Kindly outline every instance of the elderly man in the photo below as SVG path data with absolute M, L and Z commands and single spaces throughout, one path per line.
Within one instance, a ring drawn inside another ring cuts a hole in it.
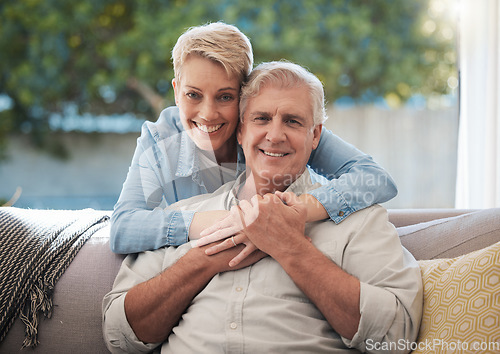
M 238 179 L 223 186 L 213 194 L 194 197 L 170 206 L 182 209 L 199 210 L 233 209 L 246 226 L 239 237 L 246 237 L 259 249 L 232 268 L 227 264 L 243 248 L 232 238 L 219 244 L 197 247 L 187 244 L 129 256 L 124 261 L 111 292 L 106 295 L 103 304 L 104 334 L 109 349 L 114 352 L 147 352 L 160 346 L 163 353 L 331 353 L 352 350 L 369 351 L 384 347 L 407 353 L 418 332 L 422 303 L 422 291 L 419 267 L 414 259 L 401 245 L 395 229 L 388 221 L 386 210 L 377 205 L 357 212 L 340 224 L 327 221 L 305 225 L 306 210 L 295 196 L 317 187 L 320 178 L 306 166 L 310 153 L 317 146 L 324 118 L 323 87 L 316 77 L 298 65 L 281 62 L 260 64 L 254 71 L 242 92 L 240 107 L 241 123 L 236 134 L 246 156 L 247 172 Z M 214 248 L 220 252 L 212 255 Z

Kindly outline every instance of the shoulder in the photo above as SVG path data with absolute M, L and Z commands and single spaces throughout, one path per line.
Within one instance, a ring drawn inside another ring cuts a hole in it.
M 235 185 L 235 181 L 230 181 L 223 185 L 212 193 L 198 195 L 185 199 L 179 201 L 168 206 L 167 209 L 178 210 L 203 211 L 226 209 L 227 199 L 229 198 L 231 191 Z
M 149 135 L 158 141 L 170 137 L 174 135 L 178 135 L 184 131 L 184 129 L 180 120 L 179 111 L 178 107 L 172 106 L 168 107 L 162 111 L 156 122 L 147 121 L 143 124 L 142 129 L 142 135 Z

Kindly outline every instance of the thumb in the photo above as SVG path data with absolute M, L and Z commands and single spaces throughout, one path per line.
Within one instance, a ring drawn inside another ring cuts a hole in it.
M 295 193 L 291 192 L 286 192 L 276 191 L 275 193 L 286 205 L 290 206 L 294 206 L 298 205 L 302 203 Z

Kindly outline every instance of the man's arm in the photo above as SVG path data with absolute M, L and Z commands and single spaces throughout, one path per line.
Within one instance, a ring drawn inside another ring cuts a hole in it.
M 295 236 L 288 234 L 294 238 L 301 236 L 302 242 L 296 244 L 287 251 L 277 250 L 270 255 L 279 263 L 294 282 L 317 307 L 335 331 L 345 338 L 352 339 L 358 328 L 360 317 L 359 301 L 360 297 L 360 283 L 358 279 L 348 274 L 329 259 L 311 243 L 305 240 L 303 236 L 299 234 Z
M 105 340 L 110 351 L 119 353 L 132 351 L 143 352 L 147 350 L 152 350 L 168 337 L 193 299 L 216 274 L 228 270 L 243 268 L 256 262 L 266 255 L 258 250 L 244 260 L 238 267 L 229 268 L 228 263 L 243 249 L 242 245 L 213 256 L 205 255 L 205 249 L 210 246 L 199 248 L 191 248 L 186 252 L 180 249 L 164 248 L 151 252 L 147 252 L 128 256 L 124 261 L 115 281 L 113 288 L 105 297 L 103 301 L 103 327 Z M 163 271 L 165 256 L 171 260 L 167 268 Z M 177 263 L 173 260 L 179 256 Z
M 286 201 L 293 207 L 287 207 L 277 195 L 268 194 L 263 197 L 254 197 L 252 210 L 245 207 L 249 205 L 242 203 L 242 208 L 246 218 L 250 220 L 255 219 L 243 232 L 259 249 L 273 257 L 283 268 L 294 282 L 319 309 L 336 332 L 350 340 L 357 331 L 360 318 L 359 302 L 360 296 L 360 285 L 359 280 L 345 272 L 328 258 L 304 237 L 305 220 L 307 211 L 304 206 L 297 202 L 294 195 L 286 193 L 285 197 L 292 198 Z
M 191 249 L 173 265 L 155 277 L 132 288 L 125 297 L 124 306 L 127 319 L 137 338 L 146 343 L 157 343 L 166 340 L 193 299 L 217 273 L 235 269 L 228 266 L 229 260 L 241 251 L 243 247 L 239 246 L 221 253 L 215 256 L 210 257 L 205 254 L 206 247 Z M 262 252 L 258 251 L 249 256 L 237 269 L 251 265 L 265 256 Z
M 394 343 L 402 339 L 412 342 L 417 338 L 422 308 L 422 290 L 420 270 L 416 261 L 401 245 L 395 229 L 388 221 L 387 212 L 381 207 L 375 207 L 356 215 L 354 224 L 344 223 L 332 227 L 338 228 L 340 244 L 327 243 L 336 249 L 335 253 L 327 251 L 328 257 L 324 255 L 311 244 L 306 243 L 303 236 L 304 232 L 303 215 L 300 204 L 296 204 L 292 194 L 288 194 L 289 200 L 284 199 L 288 206 L 284 204 L 275 196 L 269 195 L 252 199 L 252 205 L 241 203 L 244 220 L 257 220 L 253 223 L 247 223 L 246 234 L 258 248 L 266 252 L 279 263 L 295 283 L 318 308 L 335 331 L 341 335 L 345 344 L 363 351 L 367 350 L 366 339 L 379 343 Z M 333 231 L 328 222 L 316 225 L 315 241 L 331 237 L 328 233 Z M 343 249 L 344 241 L 347 246 Z

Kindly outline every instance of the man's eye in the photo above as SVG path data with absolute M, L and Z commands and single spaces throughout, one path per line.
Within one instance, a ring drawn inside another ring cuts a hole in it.
M 293 125 L 301 125 L 301 123 L 297 120 L 293 119 L 289 119 L 287 122 L 288 124 Z

